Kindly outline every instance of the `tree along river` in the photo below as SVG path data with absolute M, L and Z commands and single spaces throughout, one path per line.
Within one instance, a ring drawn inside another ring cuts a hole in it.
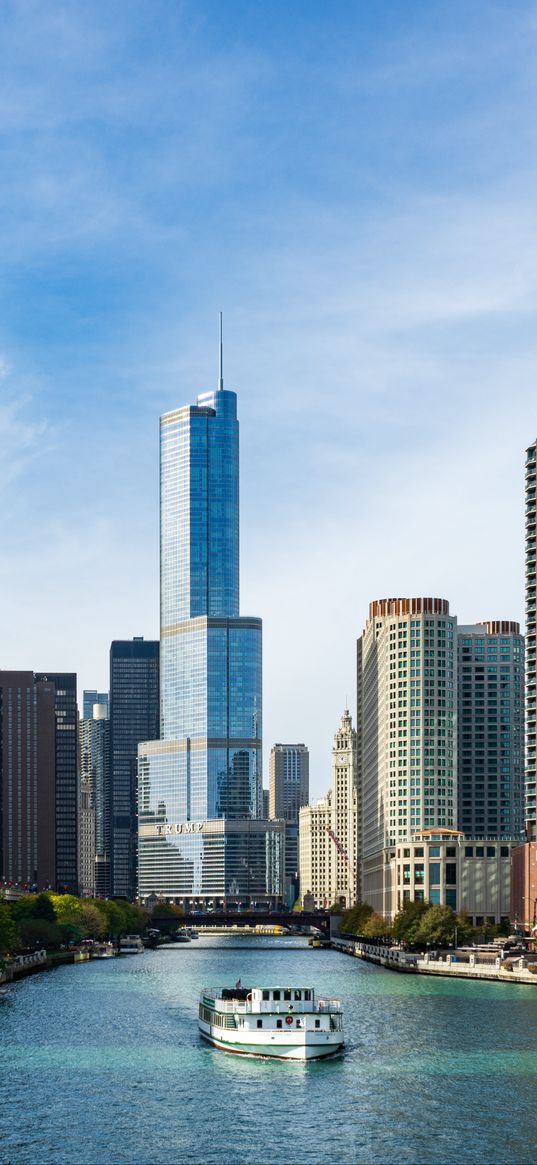
M 312 950 L 303 939 L 204 936 L 195 941 L 133 956 L 62 967 L 6 988 L 0 998 L 0 1162 L 4 1165 L 147 1165 L 201 1163 L 272 1165 L 363 1163 L 524 1163 L 535 1159 L 537 1148 L 537 988 L 396 974 L 330 950 Z M 198 996 L 202 986 L 233 985 L 240 976 L 242 984 L 314 986 L 319 992 L 342 996 L 347 1049 L 338 1059 L 303 1064 L 240 1057 L 216 1051 L 199 1039 L 197 1025 Z

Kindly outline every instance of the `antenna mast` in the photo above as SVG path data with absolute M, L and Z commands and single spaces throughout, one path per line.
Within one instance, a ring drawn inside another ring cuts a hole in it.
M 218 390 L 223 391 L 223 336 L 222 315 L 222 311 L 219 314 L 219 377 Z

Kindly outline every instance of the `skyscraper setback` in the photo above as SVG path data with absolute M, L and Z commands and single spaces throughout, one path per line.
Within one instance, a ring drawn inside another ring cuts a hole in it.
M 236 393 L 224 388 L 221 365 L 218 389 L 198 395 L 195 405 L 187 405 L 161 416 L 161 740 L 139 747 L 139 890 L 143 896 L 153 891 L 170 896 L 240 893 L 244 882 L 250 893 L 269 891 L 252 872 L 261 867 L 253 851 L 265 852 L 266 833 L 260 826 L 262 791 L 261 751 L 262 739 L 262 620 L 239 615 L 239 444 Z M 280 877 L 277 839 L 271 865 Z M 272 833 L 281 837 L 282 825 L 272 822 Z M 222 818 L 221 830 L 209 824 Z
M 261 688 L 261 620 L 239 618 L 239 468 L 237 402 L 236 393 L 221 389 L 198 396 L 198 402 L 161 417 L 161 739 L 178 742 L 178 768 L 177 809 L 183 818 L 206 819 L 221 816 L 257 816 L 260 802 Z

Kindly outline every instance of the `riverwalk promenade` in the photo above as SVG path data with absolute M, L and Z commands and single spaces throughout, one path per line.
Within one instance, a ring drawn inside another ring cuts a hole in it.
M 48 953 L 45 949 L 25 954 L 19 954 L 4 962 L 3 966 L 0 966 L 0 985 L 5 985 L 41 971 L 53 969 L 64 964 L 88 961 L 91 955 L 86 951 L 77 948 L 67 951 Z
M 502 959 L 500 955 L 485 956 L 466 950 L 462 951 L 419 954 L 410 953 L 396 947 L 338 935 L 332 936 L 331 946 L 345 954 L 362 959 L 400 973 L 419 974 L 470 979 L 497 981 L 537 986 L 537 961 L 531 962 L 525 956 Z

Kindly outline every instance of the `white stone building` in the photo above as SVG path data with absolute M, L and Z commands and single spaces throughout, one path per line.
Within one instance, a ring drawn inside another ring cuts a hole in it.
M 358 847 L 359 827 L 358 812 L 356 735 L 349 712 L 345 710 L 334 738 L 332 754 L 332 786 L 326 796 L 315 805 L 302 808 L 299 814 L 299 863 L 301 896 L 313 894 L 317 907 L 330 906 L 336 901 L 345 907 L 351 906 L 359 897 L 358 872 Z
M 415 831 L 430 827 L 457 828 L 455 617 L 450 615 L 448 601 L 439 598 L 417 598 L 380 599 L 370 604 L 369 617 L 358 644 L 357 677 L 358 707 L 358 784 L 362 815 L 362 897 L 386 918 L 390 914 L 391 900 L 385 880 L 385 855 Z

